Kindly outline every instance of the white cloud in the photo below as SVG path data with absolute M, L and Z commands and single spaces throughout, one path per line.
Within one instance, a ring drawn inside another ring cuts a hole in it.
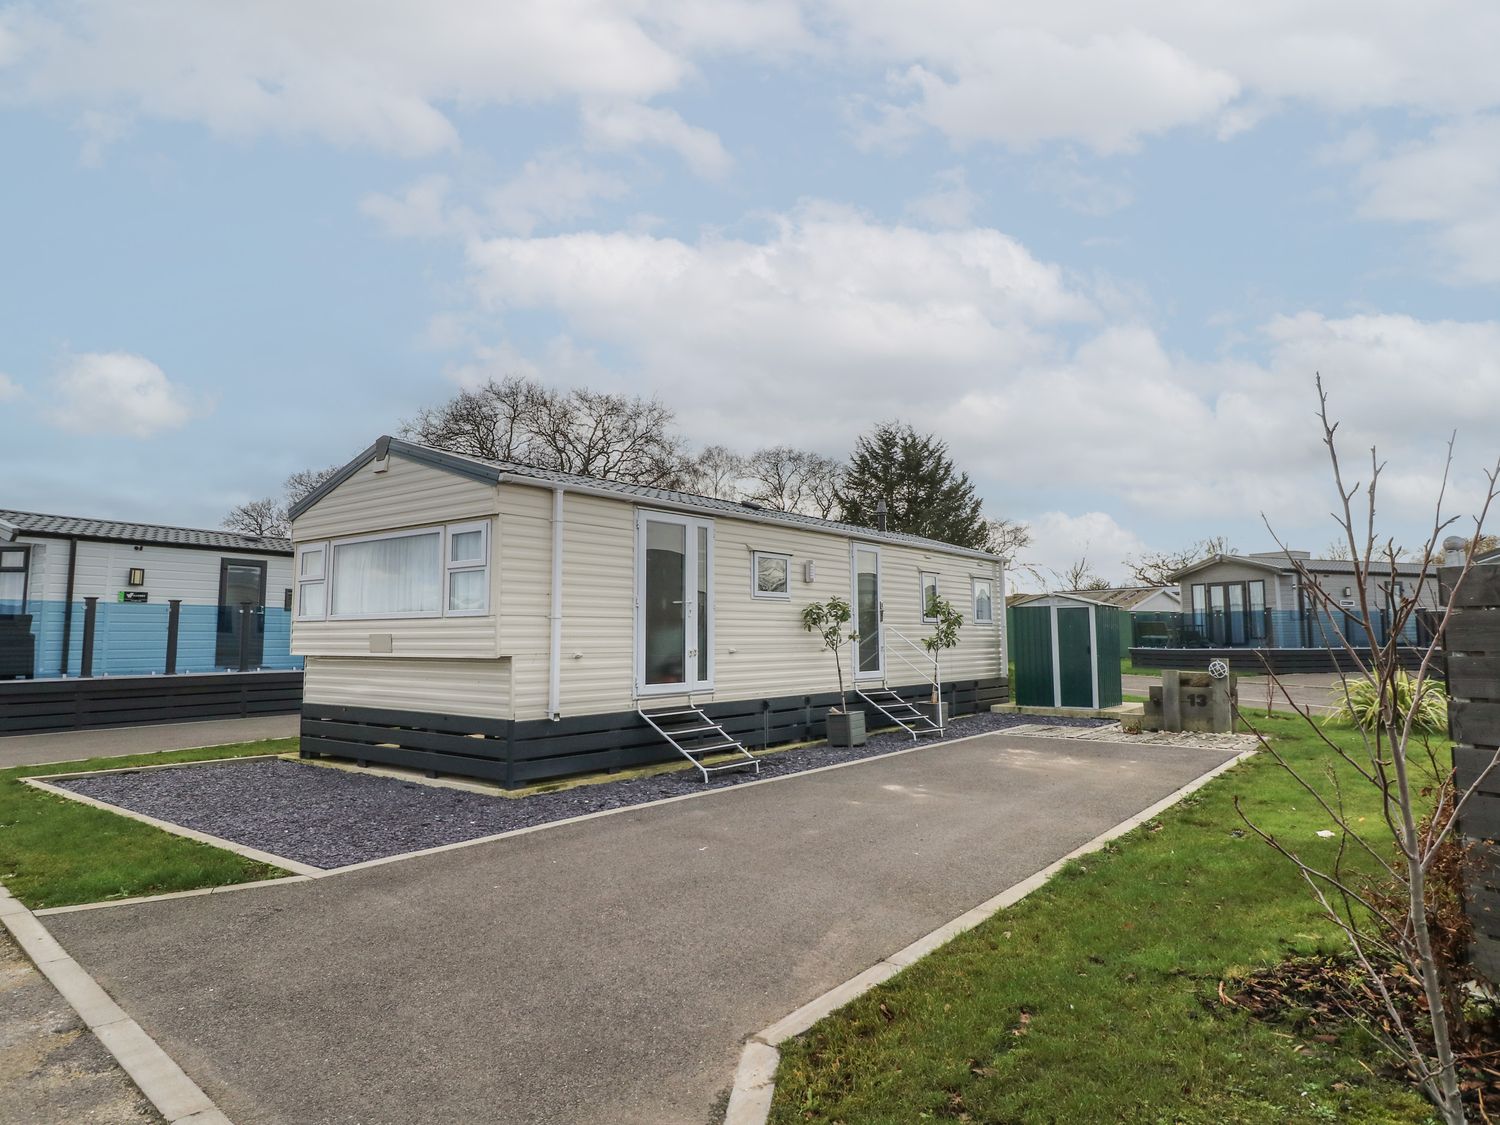
M 1359 210 L 1364 217 L 1427 225 L 1433 229 L 1433 240 L 1448 276 L 1457 280 L 1486 283 L 1500 282 L 1500 116 L 1485 116 L 1437 127 L 1427 139 L 1370 162 L 1362 173 L 1363 198 Z
M 731 168 L 732 160 L 717 136 L 709 130 L 688 124 L 676 111 L 638 104 L 638 103 L 587 104 L 583 111 L 583 123 L 586 135 L 594 143 L 607 149 L 629 149 L 645 145 L 664 147 L 676 152 L 696 174 L 711 179 L 721 179 Z
M 964 168 L 956 167 L 938 173 L 934 178 L 934 190 L 912 201 L 906 205 L 906 213 L 916 220 L 936 227 L 960 227 L 968 225 L 980 198 L 968 185 Z
M 1021 589 L 1061 588 L 1065 585 L 1058 578 L 1077 562 L 1086 560 L 1095 575 L 1117 583 L 1125 581 L 1122 559 L 1144 553 L 1149 548 L 1136 533 L 1120 525 L 1112 515 L 1097 510 L 1073 515 L 1060 511 L 1048 511 L 1028 520 L 1034 541 L 1018 561 L 1013 585 Z
M 1500 425 L 1500 322 L 1428 322 L 1394 314 L 1332 318 L 1310 312 L 1270 319 L 1249 333 L 1240 354 L 1205 362 L 1169 353 L 1153 329 L 995 229 L 934 231 L 880 224 L 848 210 L 812 204 L 776 219 L 763 240 L 704 237 L 695 242 L 626 233 L 476 240 L 468 248 L 479 306 L 501 322 L 515 310 L 540 310 L 560 320 L 569 352 L 670 401 L 693 441 L 753 445 L 752 433 L 841 455 L 871 422 L 899 416 L 945 436 L 962 464 L 992 486 L 992 507 L 1011 516 L 1035 509 L 1037 493 L 1102 497 L 1139 518 L 1192 522 L 1208 534 L 1270 514 L 1282 529 L 1323 525 L 1333 499 L 1314 413 L 1313 373 L 1326 377 L 1351 465 L 1375 442 L 1390 460 L 1384 515 L 1413 528 L 1434 496 L 1443 443 L 1456 420 L 1466 432 L 1459 467 L 1493 459 Z M 555 357 L 513 343 L 508 365 L 524 355 L 548 371 Z M 1464 484 L 1452 494 L 1460 512 L 1474 493 Z
M 547 153 L 527 162 L 516 176 L 488 194 L 486 202 L 489 213 L 500 230 L 529 236 L 537 226 L 577 220 L 592 215 L 596 201 L 622 198 L 629 190 L 629 184 L 620 176 L 585 164 L 576 158 L 562 153 Z
M 435 174 L 420 178 L 398 195 L 371 193 L 360 201 L 360 210 L 381 225 L 389 234 L 399 237 L 435 237 L 456 233 L 461 220 L 449 210 L 450 178 L 444 175 Z
M 57 405 L 48 412 L 52 421 L 60 427 L 80 433 L 117 434 L 139 438 L 148 438 L 162 431 L 181 428 L 193 417 L 207 410 L 167 378 L 159 366 L 141 356 L 120 352 L 79 354 L 69 357 L 51 381 Z
M 4 373 L 0 371 L 0 402 L 18 398 L 24 394 L 22 387 L 13 379 Z
M 0 13 L 0 40 L 13 61 L 6 86 L 12 96 L 90 108 L 115 107 L 162 119 L 198 122 L 224 135 L 305 135 L 412 156 L 457 146 L 458 132 L 443 107 L 579 97 L 646 99 L 674 89 L 692 67 L 686 53 L 698 41 L 673 18 L 673 5 L 652 14 L 606 0 L 526 0 L 500 5 L 478 0 L 435 0 L 421 5 L 338 0 L 315 4 L 282 2 L 255 5 L 191 0 L 144 0 L 124 6 L 101 0 L 86 0 L 50 13 L 19 7 Z M 757 43 L 753 25 L 743 36 L 747 50 Z M 765 25 L 765 35 L 786 37 L 786 29 Z

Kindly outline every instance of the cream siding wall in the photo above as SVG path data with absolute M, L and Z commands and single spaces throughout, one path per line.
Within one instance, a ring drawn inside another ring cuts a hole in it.
M 305 664 L 304 697 L 308 702 L 496 718 L 510 718 L 510 663 L 506 660 L 476 660 L 310 657 Z
M 714 518 L 714 689 L 694 697 L 719 700 L 833 691 L 838 687 L 832 656 L 800 626 L 800 612 L 810 601 L 851 596 L 851 540 L 843 536 L 727 518 Z M 635 541 L 637 506 L 630 502 L 570 493 L 565 496 L 563 633 L 561 671 L 563 715 L 631 710 L 635 705 Z M 551 490 L 506 484 L 500 488 L 501 649 L 514 663 L 514 716 L 520 720 L 546 717 L 548 687 Z M 920 622 L 919 570 L 938 572 L 941 594 L 965 615 L 959 647 L 943 655 L 944 680 L 1000 677 L 1004 674 L 1000 648 L 1000 583 L 993 562 L 880 543 L 886 623 L 916 641 L 931 630 Z M 787 600 L 753 598 L 751 564 L 754 549 L 792 556 L 790 596 Z M 970 576 L 989 577 L 996 602 L 997 622 L 977 627 L 972 620 Z M 919 683 L 925 675 L 898 661 L 888 640 L 887 663 L 891 684 Z M 842 654 L 846 686 L 852 685 L 851 652 Z M 804 582 L 804 564 L 814 562 L 814 583 Z M 673 697 L 653 697 L 652 706 L 671 704 Z M 922 658 L 913 651 L 911 661 L 923 668 Z
M 369 463 L 293 521 L 292 537 L 298 545 L 338 538 L 493 517 L 497 509 L 497 487 L 392 455 L 385 471 L 377 474 Z M 294 655 L 342 657 L 369 655 L 390 645 L 386 658 L 496 658 L 499 654 L 496 615 L 480 617 L 382 618 L 293 622 L 291 651 Z M 499 602 L 504 568 L 497 566 L 504 530 L 492 524 L 490 581 L 492 610 Z

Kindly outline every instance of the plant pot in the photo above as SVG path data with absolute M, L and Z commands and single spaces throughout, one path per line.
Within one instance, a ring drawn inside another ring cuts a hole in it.
M 916 703 L 917 710 L 932 722 L 945 728 L 949 721 L 949 705 L 946 701 L 940 704 L 924 703 Z
M 842 713 L 830 712 L 826 718 L 826 732 L 828 744 L 835 747 L 855 747 L 864 745 L 867 739 L 866 732 L 865 715 L 863 711 L 853 711 Z

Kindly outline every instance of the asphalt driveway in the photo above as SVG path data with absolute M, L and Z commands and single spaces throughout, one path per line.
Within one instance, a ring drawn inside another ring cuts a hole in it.
M 300 884 L 58 915 L 44 920 L 61 942 L 239 1125 L 312 1122 L 705 1123 L 731 1080 L 742 1039 L 1227 760 L 1224 752 L 992 735 L 757 786 L 744 787 Z

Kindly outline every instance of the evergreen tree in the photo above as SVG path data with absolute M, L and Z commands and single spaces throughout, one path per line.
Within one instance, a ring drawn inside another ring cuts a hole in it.
M 968 548 L 988 549 L 991 532 L 982 514 L 981 503 L 967 474 L 958 471 L 948 454 L 946 444 L 933 435 L 918 435 L 909 424 L 887 421 L 859 439 L 836 493 L 843 521 L 867 527 L 877 527 L 876 506 L 882 498 L 887 505 L 887 529 L 917 535 Z

